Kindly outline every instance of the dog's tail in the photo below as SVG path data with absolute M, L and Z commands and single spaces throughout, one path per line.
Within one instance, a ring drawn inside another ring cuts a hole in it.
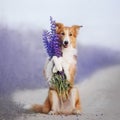
M 32 109 L 34 112 L 45 113 L 45 114 L 49 113 L 50 109 L 50 106 L 44 105 L 39 105 L 35 104 L 37 105 L 33 105 Z
M 46 99 L 44 105 L 35 104 L 31 106 L 25 106 L 24 109 L 32 111 L 38 113 L 45 113 L 45 114 L 49 113 L 49 112 L 51 108 L 50 103 L 48 99 Z
M 35 104 L 33 105 L 27 105 L 23 107 L 25 110 L 37 113 L 47 113 L 45 114 L 49 113 L 50 109 L 50 106 L 44 105 Z
M 34 104 L 33 106 L 32 104 L 31 111 L 33 111 L 37 113 L 42 113 L 43 109 L 43 105 Z

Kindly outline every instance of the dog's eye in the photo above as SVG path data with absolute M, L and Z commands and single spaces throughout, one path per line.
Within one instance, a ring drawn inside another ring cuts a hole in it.
M 63 32 L 61 32 L 61 35 L 65 35 L 65 33 Z
M 70 33 L 69 36 L 72 36 L 72 33 Z

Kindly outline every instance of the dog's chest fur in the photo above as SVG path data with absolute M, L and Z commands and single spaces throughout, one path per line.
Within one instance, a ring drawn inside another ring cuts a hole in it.
M 70 79 L 70 75 L 69 70 L 71 65 L 76 65 L 77 62 L 74 56 L 77 56 L 77 50 L 75 48 L 71 47 L 65 49 L 63 49 L 62 53 L 63 51 L 62 64 L 62 65 L 64 69 L 64 71 L 68 80 Z
M 69 64 L 76 64 L 76 59 L 75 61 L 74 56 L 77 56 L 77 50 L 74 48 L 70 46 L 71 47 L 65 48 L 62 50 L 63 56 L 63 61 Z

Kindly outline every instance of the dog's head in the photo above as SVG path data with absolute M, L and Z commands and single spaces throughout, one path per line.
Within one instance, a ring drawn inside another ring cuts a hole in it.
M 74 25 L 70 27 L 67 27 L 65 26 L 61 23 L 56 23 L 56 29 L 57 35 L 58 33 L 61 41 L 62 39 L 62 45 L 64 48 L 68 48 L 71 44 L 74 49 L 76 46 L 76 39 L 78 32 L 80 28 L 81 27 L 83 26 Z

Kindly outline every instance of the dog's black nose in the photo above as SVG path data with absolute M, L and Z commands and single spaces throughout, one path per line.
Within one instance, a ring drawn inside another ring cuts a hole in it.
M 67 45 L 68 43 L 68 41 L 64 41 L 64 44 Z

